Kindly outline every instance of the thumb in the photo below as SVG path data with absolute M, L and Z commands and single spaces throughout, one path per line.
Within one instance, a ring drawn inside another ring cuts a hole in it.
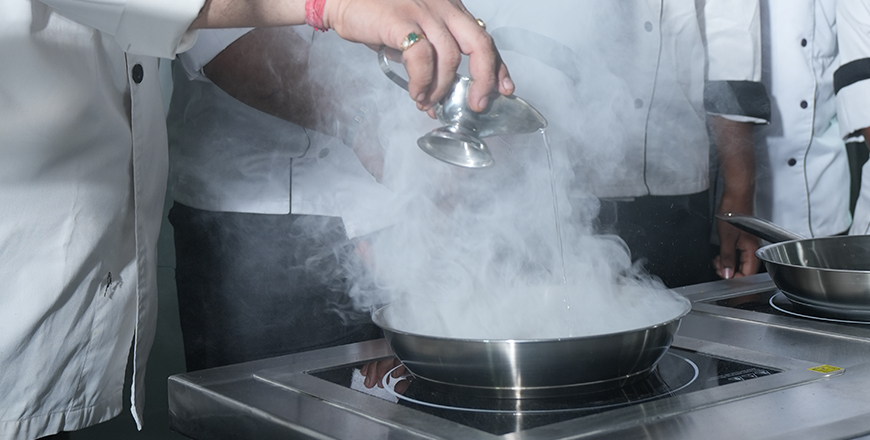
M 717 268 L 717 273 L 724 279 L 729 279 L 733 278 L 737 261 L 736 249 L 732 240 L 723 239 L 726 237 L 721 237 L 720 240 L 719 263 L 719 268 Z

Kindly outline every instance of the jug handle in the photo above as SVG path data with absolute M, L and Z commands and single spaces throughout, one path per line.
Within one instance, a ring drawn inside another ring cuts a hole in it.
M 378 59 L 380 67 L 384 74 L 395 83 L 404 89 L 408 91 L 408 81 L 400 76 L 394 71 L 390 68 L 389 64 L 389 60 L 386 55 L 386 46 L 382 45 L 378 51 Z

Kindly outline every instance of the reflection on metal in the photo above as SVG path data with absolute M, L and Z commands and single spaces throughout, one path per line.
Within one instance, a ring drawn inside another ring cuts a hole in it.
M 803 304 L 798 301 L 791 300 L 780 290 L 769 299 L 770 306 L 783 313 L 806 319 L 826 321 L 844 324 L 849 324 L 870 325 L 870 314 L 860 310 L 853 311 L 840 309 L 826 309 Z
M 434 157 L 447 163 L 468 168 L 482 168 L 490 166 L 494 163 L 492 155 L 482 138 L 502 135 L 534 133 L 546 127 L 548 122 L 537 110 L 524 100 L 515 96 L 495 96 L 483 112 L 475 112 L 468 106 L 467 97 L 472 81 L 469 77 L 457 75 L 449 94 L 434 105 L 433 110 L 437 118 L 445 126 L 437 128 L 418 139 L 418 146 L 424 151 Z M 381 69 L 389 79 L 404 89 L 408 90 L 408 81 L 397 74 L 390 66 L 386 46 L 381 46 L 378 52 L 378 61 Z
M 457 399 L 455 404 L 443 404 L 431 398 L 434 393 L 420 399 L 409 397 L 407 392 L 399 393 L 394 390 L 395 381 L 413 381 L 426 387 L 425 380 L 416 380 L 409 374 L 394 380 L 391 376 L 396 367 L 383 377 L 382 384 L 387 391 L 397 399 L 422 406 L 452 411 L 461 411 L 477 413 L 526 415 L 566 413 L 575 413 L 579 415 L 586 413 L 636 404 L 676 394 L 695 382 L 699 375 L 698 366 L 689 359 L 674 353 L 668 353 L 655 371 L 645 381 L 627 386 L 625 391 L 607 390 L 589 395 L 572 396 L 568 398 L 546 399 L 510 399 L 464 398 Z M 667 372 L 661 374 L 663 367 Z
M 870 330 L 869 326 L 812 320 L 781 313 L 768 304 L 777 289 L 766 274 L 677 289 L 693 303 L 693 311 L 684 317 L 671 349 L 698 356 L 699 377 L 691 385 L 668 396 L 590 414 L 491 414 L 492 427 L 479 424 L 482 415 L 460 411 L 427 412 L 407 402 L 391 402 L 350 388 L 343 380 L 344 372 L 369 361 L 393 356 L 385 339 L 174 376 L 169 379 L 170 418 L 172 429 L 194 439 L 295 438 L 487 439 L 649 439 L 781 439 L 793 432 L 814 439 L 854 438 L 869 434 L 870 406 L 865 390 L 870 389 Z M 722 370 L 722 359 L 750 366 Z M 826 372 L 809 371 L 823 364 L 845 369 Z M 512 399 L 503 405 L 521 410 L 525 404 Z

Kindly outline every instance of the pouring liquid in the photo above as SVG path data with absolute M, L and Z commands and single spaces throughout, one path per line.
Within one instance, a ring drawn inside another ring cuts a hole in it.
M 558 246 L 561 265 L 562 284 L 567 286 L 567 276 L 565 266 L 563 243 L 561 229 L 561 222 L 559 214 L 558 203 L 555 180 L 555 173 L 554 169 L 551 149 L 546 129 L 540 130 L 547 155 L 547 160 L 549 169 L 551 192 L 553 204 L 553 216 Z
M 561 223 L 559 212 L 555 178 L 555 173 L 551 148 L 548 136 L 545 129 L 540 130 L 547 155 L 547 160 L 549 169 L 551 193 L 553 206 L 553 216 L 559 252 L 562 282 L 560 287 L 562 288 L 562 300 L 565 305 L 565 309 L 568 326 L 569 336 L 574 336 L 574 322 L 571 316 L 571 305 L 569 291 L 567 287 L 567 275 L 565 265 L 564 247 L 563 243 Z

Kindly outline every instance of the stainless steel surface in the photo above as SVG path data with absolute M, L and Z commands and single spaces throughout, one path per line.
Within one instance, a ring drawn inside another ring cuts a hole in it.
M 394 403 L 314 377 L 310 372 L 384 358 L 393 354 L 385 339 L 175 376 L 169 379 L 170 415 L 172 428 L 194 439 L 298 438 L 335 439 L 680 439 L 855 439 L 870 434 L 870 327 L 850 326 L 717 305 L 725 300 L 739 303 L 744 296 L 776 288 L 765 274 L 755 276 L 687 287 L 677 290 L 693 302 L 693 310 L 683 319 L 673 347 L 783 370 L 778 374 L 693 392 L 510 433 L 496 435 Z M 808 369 L 822 364 L 843 368 L 826 374 Z
M 373 315 L 373 322 L 383 329 L 386 339 L 397 356 L 415 376 L 434 382 L 458 387 L 454 392 L 513 398 L 578 394 L 624 386 L 644 378 L 662 357 L 672 342 L 681 320 L 691 309 L 691 304 L 687 300 L 680 313 L 658 324 L 639 329 L 610 334 L 556 339 L 522 340 L 500 340 L 456 339 L 417 334 L 395 328 L 389 321 L 389 305 L 377 310 Z
M 858 316 L 870 317 L 870 235 L 842 236 L 805 239 L 797 239 L 768 245 L 759 249 L 756 254 L 764 263 L 771 278 L 789 299 L 807 308 L 815 308 L 825 313 L 854 318 Z M 726 215 L 719 218 L 757 235 L 762 234 L 776 241 L 782 241 L 788 234 L 781 234 L 782 229 L 764 220 L 746 216 Z M 792 233 L 789 237 L 800 236 Z
M 467 102 L 467 94 L 472 80 L 462 75 L 457 75 L 451 92 L 433 107 L 438 120 L 445 125 L 434 130 L 418 139 L 418 146 L 432 156 L 447 163 L 468 168 L 480 168 L 489 166 L 494 163 L 491 153 L 482 138 L 499 135 L 532 133 L 547 127 L 547 121 L 536 109 L 519 97 L 499 95 L 492 99 L 488 108 L 482 112 L 476 112 L 470 109 Z M 381 46 L 378 52 L 378 61 L 383 72 L 396 84 L 407 90 L 408 82 L 391 69 L 386 52 L 386 46 Z

